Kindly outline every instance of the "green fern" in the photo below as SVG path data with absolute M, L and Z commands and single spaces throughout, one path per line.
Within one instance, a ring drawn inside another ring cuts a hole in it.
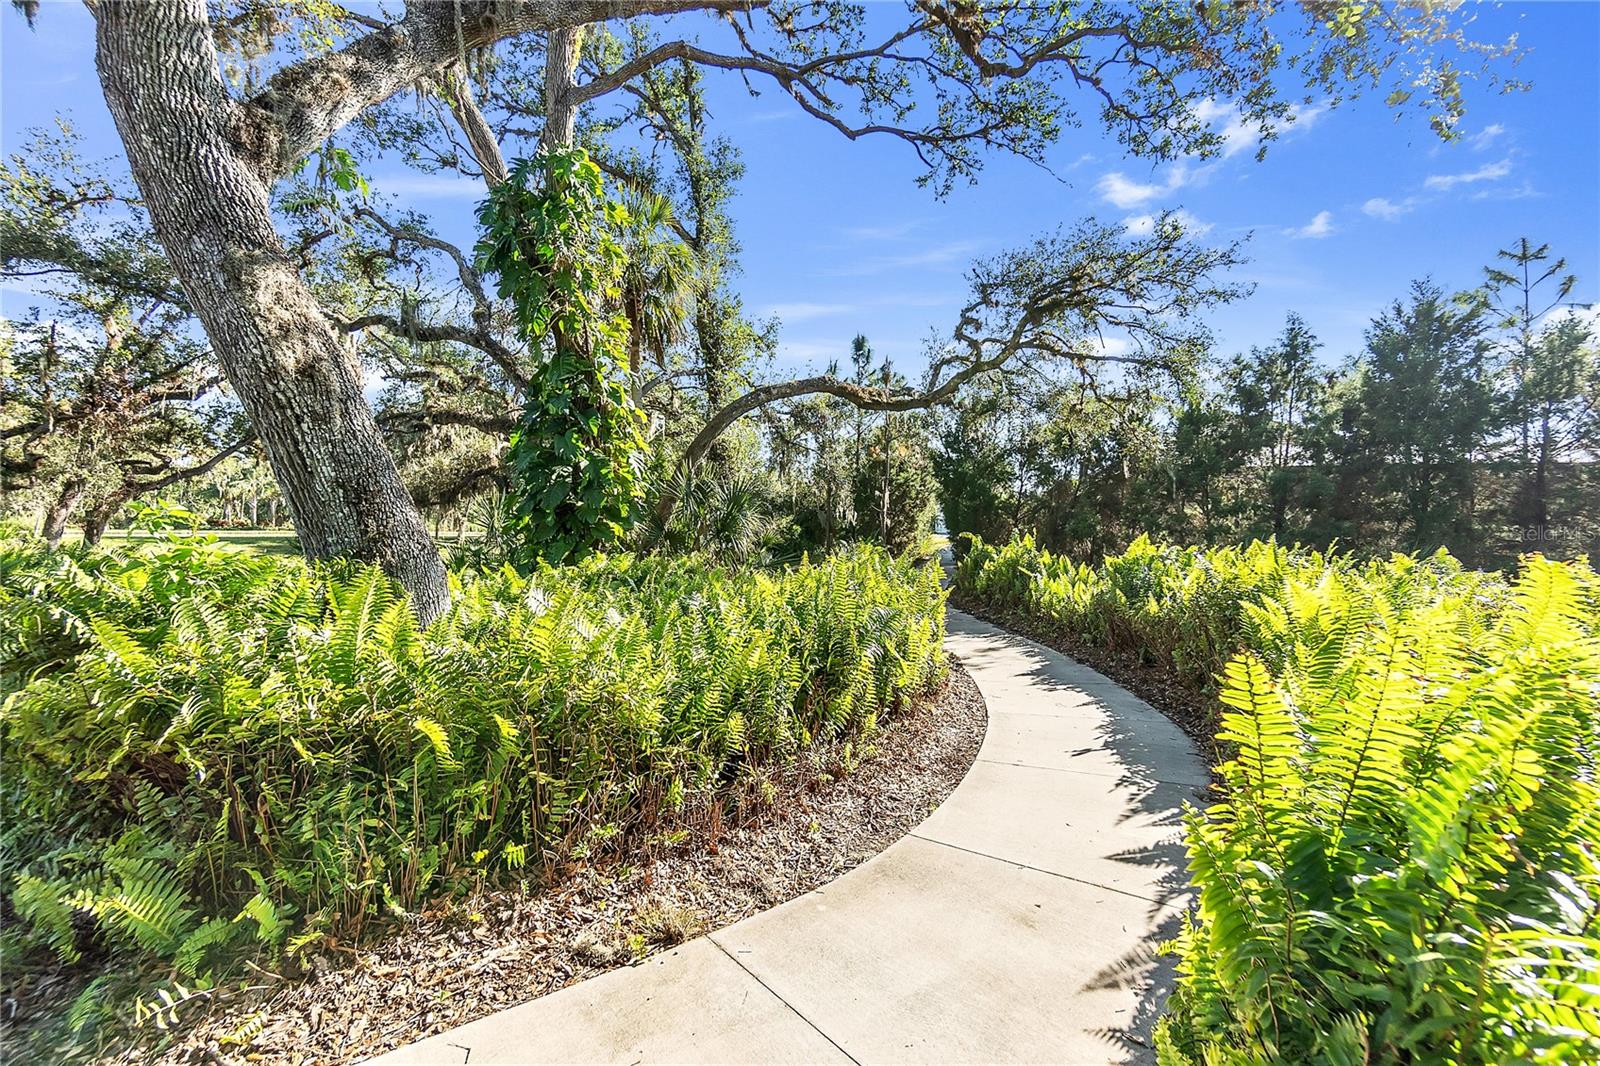
M 621 850 L 658 822 L 697 817 L 722 800 L 733 756 L 752 769 L 794 758 L 810 738 L 860 730 L 940 678 L 943 602 L 937 575 L 864 549 L 774 572 L 718 567 L 700 559 L 597 557 L 571 567 L 458 573 L 452 610 L 423 630 L 394 586 L 374 566 L 314 566 L 199 545 L 51 552 L 32 543 L 0 541 L 0 642 L 0 741 L 8 758 L 0 802 L 0 892 L 12 900 L 23 948 L 71 960 L 87 925 L 118 952 L 118 965 L 172 973 L 195 985 L 235 975 L 245 958 L 363 934 L 381 914 L 411 912 L 440 894 L 557 865 L 579 847 Z M 177 1007 L 145 990 L 146 1018 L 169 1023 Z
M 1587 565 L 1529 557 L 1514 582 L 1465 571 L 1444 553 L 1364 563 L 1266 544 L 1202 552 L 1138 542 L 1097 569 L 1056 560 L 1023 539 L 998 548 L 975 543 L 956 571 L 958 594 L 1171 661 L 1198 688 L 1200 666 L 1216 677 L 1224 758 L 1221 801 L 1186 816 L 1190 877 L 1198 889 L 1198 907 L 1171 946 L 1178 959 L 1178 983 L 1156 1035 L 1158 1062 L 1175 1065 L 1258 1062 L 1499 1064 L 1600 1062 L 1600 650 L 1595 623 L 1600 581 Z

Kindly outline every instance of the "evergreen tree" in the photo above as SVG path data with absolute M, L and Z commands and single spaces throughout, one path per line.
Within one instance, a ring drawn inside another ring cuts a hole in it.
M 1389 494 L 1397 542 L 1413 550 L 1423 550 L 1449 544 L 1465 552 L 1480 538 L 1475 491 L 1476 466 L 1495 434 L 1496 398 L 1493 390 L 1486 316 L 1480 302 L 1453 301 L 1428 281 L 1414 284 L 1409 304 L 1396 302 L 1368 329 L 1361 400 L 1373 444 L 1385 458 L 1380 481 Z
M 1315 352 L 1322 346 L 1303 319 L 1291 312 L 1277 341 L 1265 349 L 1253 349 L 1250 356 L 1235 363 L 1233 389 L 1241 425 L 1234 439 L 1242 446 L 1255 446 L 1254 462 L 1261 473 L 1262 496 L 1257 510 L 1266 512 L 1253 523 L 1252 532 L 1283 538 L 1290 530 L 1290 509 L 1302 476 L 1307 428 L 1321 397 Z
M 1515 437 L 1518 481 L 1510 516 L 1516 527 L 1546 531 L 1550 520 L 1548 494 L 1550 457 L 1543 430 L 1553 391 L 1571 396 L 1570 386 L 1558 383 L 1564 375 L 1550 364 L 1551 351 L 1546 350 L 1536 324 L 1569 296 L 1578 279 L 1568 271 L 1566 259 L 1552 256 L 1549 243 L 1535 246 L 1527 237 L 1521 237 L 1513 247 L 1496 252 L 1496 263 L 1485 268 L 1484 298 L 1506 335 L 1502 344 L 1508 372 L 1507 417 Z

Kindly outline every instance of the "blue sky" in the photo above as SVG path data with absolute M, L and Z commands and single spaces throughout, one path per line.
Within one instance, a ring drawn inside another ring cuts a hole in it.
M 741 145 L 748 171 L 732 208 L 744 250 L 740 287 L 749 310 L 783 319 L 781 371 L 843 360 L 858 331 L 908 371 L 919 366 L 923 338 L 949 327 L 966 291 L 962 275 L 968 263 L 1090 214 L 1132 226 L 1162 209 L 1181 209 L 1214 241 L 1250 235 L 1250 263 L 1235 279 L 1256 282 L 1254 296 L 1207 316 L 1224 353 L 1270 341 L 1291 309 L 1304 316 L 1325 342 L 1324 357 L 1335 360 L 1359 348 L 1365 323 L 1414 279 L 1428 275 L 1447 287 L 1471 286 L 1495 251 L 1522 235 L 1552 243 L 1580 276 L 1576 302 L 1600 300 L 1600 2 L 1506 4 L 1479 10 L 1478 33 L 1490 38 L 1517 32 L 1528 51 L 1516 74 L 1533 84 L 1529 92 L 1500 95 L 1470 85 L 1463 141 L 1441 146 L 1419 118 L 1397 120 L 1372 96 L 1332 109 L 1315 108 L 1259 162 L 1242 139 L 1221 159 L 1156 166 L 1126 158 L 1115 143 L 1090 129 L 1071 131 L 1052 152 L 1053 175 L 1020 160 L 992 155 L 976 187 L 959 187 L 943 202 L 915 186 L 918 162 L 906 146 L 889 138 L 850 141 L 806 116 L 773 89 L 753 99 L 734 75 L 707 74 L 714 124 Z M 9 8 L 0 15 L 0 126 L 5 152 L 16 151 L 28 130 L 65 109 L 88 139 L 89 155 L 120 152 L 92 70 L 92 22 L 80 3 L 46 3 L 35 34 Z M 380 162 L 371 183 L 429 215 L 444 235 L 470 244 L 476 185 L 398 171 Z M 16 316 L 32 301 L 23 291 L 0 291 L 0 310 Z

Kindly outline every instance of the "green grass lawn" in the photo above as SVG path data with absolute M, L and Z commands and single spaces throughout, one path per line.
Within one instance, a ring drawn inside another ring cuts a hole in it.
M 279 529 L 228 529 L 200 530 L 201 533 L 216 537 L 219 542 L 230 547 L 257 550 L 267 554 L 284 555 L 295 555 L 299 553 L 299 542 L 292 528 Z M 151 539 L 151 535 L 139 530 L 130 529 L 120 530 L 112 529 L 105 532 L 102 542 L 108 545 L 119 543 L 131 544 Z M 78 531 L 70 531 L 65 539 L 76 540 L 82 536 Z
M 225 546 L 256 550 L 273 555 L 297 555 L 300 551 L 300 544 L 292 528 L 276 529 L 201 529 L 200 534 L 216 537 Z M 103 536 L 103 544 L 131 544 L 152 539 L 150 534 L 134 529 L 108 529 Z M 435 541 L 444 548 L 458 542 L 458 535 L 453 531 L 446 530 L 440 533 Z M 469 526 L 466 536 L 468 540 L 480 539 L 484 532 L 481 527 Z M 81 539 L 81 531 L 71 529 L 64 538 L 67 542 Z

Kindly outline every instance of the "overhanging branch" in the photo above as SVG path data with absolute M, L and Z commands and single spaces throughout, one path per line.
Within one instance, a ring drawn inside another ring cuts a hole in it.
M 161 477 L 147 481 L 131 481 L 127 483 L 135 495 L 158 490 L 181 481 L 204 475 L 224 461 L 237 453 L 256 440 L 255 430 L 250 430 L 232 444 L 228 445 L 201 463 L 177 469 Z
M 286 175 L 300 161 L 361 112 L 418 83 L 431 80 L 475 50 L 513 36 L 642 15 L 662 15 L 695 10 L 732 11 L 760 5 L 764 0 L 574 0 L 507 4 L 498 0 L 456 0 L 408 3 L 402 19 L 369 32 L 343 48 L 292 64 L 274 74 L 261 92 L 240 105 L 236 119 L 238 149 L 252 156 L 255 166 L 269 181 Z

